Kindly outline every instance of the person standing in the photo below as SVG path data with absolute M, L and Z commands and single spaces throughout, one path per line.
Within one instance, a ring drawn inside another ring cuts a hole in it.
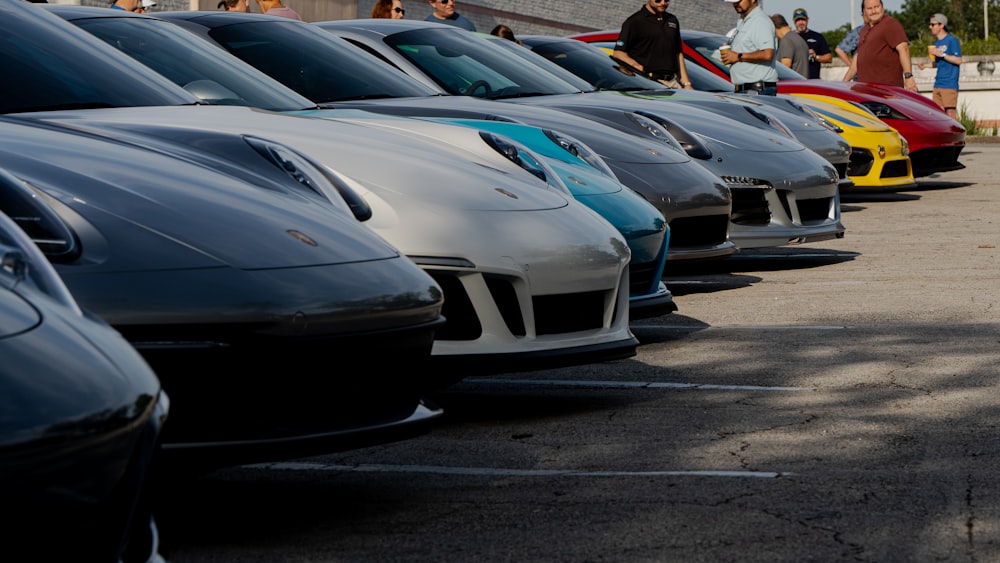
M 249 0 L 220 0 L 217 7 L 226 11 L 243 12 L 249 12 Z
M 912 72 L 912 64 L 905 30 L 899 21 L 885 13 L 882 0 L 863 0 L 863 5 L 868 22 L 860 33 L 858 50 L 843 80 L 849 81 L 856 76 L 858 81 L 902 87 L 915 92 L 917 88 Z
M 428 0 L 434 11 L 425 18 L 426 21 L 448 24 L 465 29 L 469 31 L 475 32 L 476 28 L 472 21 L 467 18 L 456 11 L 455 0 Z
M 375 19 L 403 19 L 405 15 L 405 10 L 401 0 L 378 0 L 373 7 L 369 17 Z
M 944 14 L 936 13 L 930 19 L 929 25 L 932 33 L 936 38 L 933 51 L 937 71 L 932 93 L 933 100 L 951 117 L 957 120 L 957 109 L 960 69 L 962 62 L 962 57 L 960 41 L 953 35 L 948 32 L 947 18 Z M 922 70 L 925 65 L 921 63 L 917 66 Z
M 298 20 L 303 20 L 297 12 L 283 4 L 282 0 L 257 0 L 262 13 Z
M 144 11 L 140 0 L 116 0 L 109 5 L 110 9 L 120 10 L 138 13 L 143 13 Z
M 780 14 L 772 14 L 771 19 L 775 27 L 775 33 L 778 39 L 778 48 L 776 57 L 779 62 L 790 68 L 804 77 L 808 76 L 809 68 L 809 49 L 805 40 L 797 33 L 793 33 L 786 19 Z
M 730 75 L 736 92 L 745 92 L 754 91 L 760 94 L 769 95 L 777 95 L 777 75 L 775 54 L 777 47 L 777 38 L 773 23 L 760 6 L 760 0 L 722 0 L 733 5 L 740 17 L 728 49 L 720 49 L 720 57 L 723 63 L 730 66 Z
M 839 59 L 849 68 L 851 64 L 851 59 L 857 50 L 858 46 L 860 33 L 869 20 L 862 9 L 862 25 L 851 29 L 837 45 L 834 50 Z
M 679 21 L 676 16 L 666 11 L 670 0 L 648 0 L 639 10 L 628 17 L 623 23 L 613 51 L 613 56 L 635 68 L 648 78 L 655 80 L 670 88 L 693 89 L 688 75 L 682 50 Z
M 809 17 L 805 9 L 800 8 L 793 11 L 793 22 L 799 34 L 807 43 L 809 50 L 809 72 L 805 76 L 811 79 L 819 79 L 821 76 L 821 63 L 831 63 L 833 59 L 833 55 L 823 35 L 808 28 Z

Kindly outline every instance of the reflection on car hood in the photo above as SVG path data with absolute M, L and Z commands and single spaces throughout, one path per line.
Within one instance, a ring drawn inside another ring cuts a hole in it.
M 645 100 L 610 92 L 595 92 L 585 94 L 553 96 L 525 100 L 525 103 L 536 103 L 541 105 L 579 112 L 592 108 L 602 112 L 613 109 L 623 112 L 641 112 L 659 115 L 678 124 L 692 132 L 703 137 L 715 140 L 735 150 L 758 152 L 798 152 L 806 149 L 802 144 L 781 134 L 760 129 L 689 106 L 675 105 L 658 100 Z
M 287 144 L 330 169 L 349 177 L 377 193 L 394 192 L 419 197 L 424 204 L 445 206 L 452 209 L 504 211 L 527 211 L 558 208 L 567 205 L 567 198 L 545 188 L 545 184 L 527 173 L 513 175 L 494 168 L 485 159 L 471 160 L 467 151 L 453 152 L 447 143 L 432 144 L 393 131 L 324 119 L 300 117 L 242 107 L 185 107 L 127 108 L 36 113 L 29 117 L 62 122 L 98 130 L 113 131 L 115 135 L 150 135 L 150 142 L 171 142 L 171 135 L 188 136 L 191 131 L 204 130 L 254 135 Z
M 399 256 L 398 252 L 346 212 L 290 191 L 282 192 L 272 184 L 254 184 L 152 150 L 85 133 L 69 134 L 63 129 L 5 118 L 0 129 L 0 159 L 10 172 L 54 198 L 57 211 L 88 241 L 88 256 L 101 261 L 123 271 L 205 268 L 228 266 L 244 269 L 281 268 L 362 261 Z M 115 238 L 113 246 L 105 241 L 104 236 Z

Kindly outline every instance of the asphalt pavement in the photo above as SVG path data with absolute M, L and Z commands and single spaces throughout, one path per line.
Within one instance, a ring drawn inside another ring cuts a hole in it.
M 430 434 L 403 442 L 315 458 L 223 470 L 171 492 L 159 513 L 164 555 L 173 563 L 201 561 L 515 561 L 519 562 L 676 561 L 873 561 L 1000 561 L 1000 305 L 998 297 L 1000 262 L 1000 144 L 969 144 L 961 159 L 967 169 L 920 179 L 917 189 L 899 193 L 854 193 L 841 196 L 846 238 L 805 245 L 750 251 L 724 261 L 669 268 L 668 281 L 679 308 L 676 313 L 632 323 L 641 345 L 635 358 L 597 365 L 469 379 L 433 397 L 447 413 Z

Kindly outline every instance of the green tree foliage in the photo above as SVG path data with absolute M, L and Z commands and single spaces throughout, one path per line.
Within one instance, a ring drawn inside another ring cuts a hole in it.
M 984 40 L 984 0 L 905 0 L 899 13 L 891 12 L 904 25 L 911 42 L 918 44 L 933 44 L 933 37 L 927 24 L 934 13 L 943 13 L 948 19 L 948 30 L 963 42 L 963 54 L 976 54 L 967 51 L 974 39 Z M 1000 0 L 987 0 L 988 12 L 989 35 L 991 39 L 996 37 L 1000 31 Z
M 984 5 L 983 0 L 905 0 L 899 12 L 887 12 L 900 21 L 906 30 L 912 45 L 930 45 L 935 42 L 928 25 L 931 15 L 942 12 L 949 20 L 948 30 L 962 42 L 963 56 L 1000 54 L 1000 0 L 987 0 L 989 33 L 987 38 L 983 39 L 984 19 L 983 11 Z M 828 44 L 832 48 L 838 44 L 850 29 L 850 23 L 823 33 Z M 915 50 L 914 55 L 920 56 Z
M 825 32 L 822 33 L 831 50 L 837 46 L 851 29 L 850 23 L 845 23 L 845 24 L 836 29 Z

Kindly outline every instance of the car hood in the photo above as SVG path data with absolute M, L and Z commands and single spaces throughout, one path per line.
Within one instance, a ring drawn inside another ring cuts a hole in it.
M 777 132 L 772 133 L 728 118 L 721 118 L 717 115 L 694 107 L 669 104 L 659 100 L 645 100 L 610 92 L 589 93 L 549 96 L 517 100 L 522 103 L 538 104 L 576 113 L 609 115 L 609 109 L 624 114 L 634 112 L 656 115 L 673 122 L 695 134 L 712 140 L 732 150 L 769 153 L 780 152 L 798 152 L 806 149 L 802 144 Z
M 568 204 L 567 197 L 547 189 L 545 183 L 525 172 L 516 174 L 500 170 L 484 158 L 475 159 L 468 151 L 454 150 L 446 143 L 430 144 L 424 139 L 363 124 L 288 115 L 242 107 L 182 107 L 128 108 L 32 113 L 31 118 L 55 121 L 115 135 L 130 135 L 148 138 L 151 143 L 171 143 L 202 130 L 258 136 L 286 144 L 332 171 L 346 176 L 386 199 L 395 195 L 418 196 L 426 205 L 478 211 L 528 211 L 560 208 Z
M 264 269 L 347 263 L 397 257 L 400 253 L 343 209 L 290 190 L 286 191 L 249 173 L 235 176 L 168 154 L 104 136 L 5 117 L 0 132 L 0 159 L 12 174 L 31 185 L 81 239 L 89 257 L 102 272 L 228 267 L 244 269 Z M 249 158 L 261 158 L 238 136 L 231 147 L 243 147 Z M 80 272 L 88 269 L 88 264 L 80 264 Z
M 414 98 L 337 103 L 339 107 L 352 108 L 400 116 L 481 119 L 501 121 L 511 121 L 556 130 L 573 136 L 584 142 L 602 157 L 624 164 L 680 164 L 692 161 L 688 156 L 651 137 L 647 139 L 624 133 L 586 118 L 556 109 L 519 103 L 491 101 L 465 96 L 437 96 L 429 98 Z

